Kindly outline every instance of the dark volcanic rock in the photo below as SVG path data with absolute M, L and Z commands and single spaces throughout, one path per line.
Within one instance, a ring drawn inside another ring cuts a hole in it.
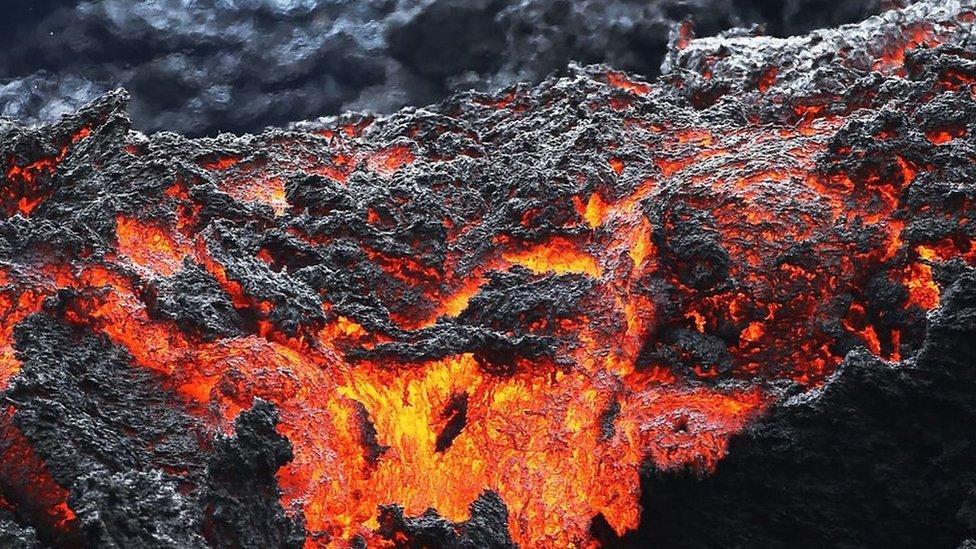
M 43 458 L 56 481 L 71 492 L 69 502 L 80 520 L 87 542 L 98 547 L 130 547 L 138 544 L 165 547 L 203 547 L 203 540 L 199 533 L 199 514 L 194 501 L 180 493 L 179 486 L 200 476 L 203 465 L 198 439 L 201 434 L 196 423 L 172 404 L 173 395 L 162 389 L 160 382 L 149 370 L 132 367 L 127 353 L 86 332 L 74 329 L 39 313 L 17 327 L 17 345 L 24 366 L 5 396 L 17 408 L 13 420 Z
M 491 491 L 485 491 L 470 505 L 470 519 L 461 523 L 453 523 L 440 517 L 435 510 L 431 509 L 417 517 L 405 517 L 402 507 L 395 505 L 381 507 L 379 519 L 380 525 L 379 533 L 386 539 L 394 542 L 394 546 L 411 548 L 434 547 L 449 549 L 513 549 L 517 547 L 510 538 L 507 527 L 508 511 L 504 503 L 497 494 Z M 398 541 L 405 538 L 408 542 Z
M 34 531 L 31 527 L 18 524 L 15 517 L 9 511 L 3 510 L 0 513 L 0 544 L 11 549 L 40 549 L 42 546 L 39 542 Z
M 204 510 L 204 531 L 210 547 L 271 548 L 299 548 L 303 546 L 306 534 L 301 519 L 287 517 L 280 505 L 281 494 L 275 476 L 277 469 L 293 459 L 291 443 L 275 431 L 278 419 L 274 405 L 257 399 L 252 408 L 241 413 L 236 420 L 234 437 L 219 437 L 215 442 L 214 455 L 209 458 L 206 485 L 202 498 Z
M 119 473 L 96 472 L 83 475 L 72 484 L 73 496 L 68 500 L 80 519 L 82 531 L 89 546 L 121 549 L 140 546 L 172 549 L 208 547 L 201 535 L 201 521 L 195 502 L 178 491 L 178 487 L 159 470 L 148 472 L 131 470 Z
M 649 543 L 656 547 L 917 547 L 922 539 L 926 547 L 955 547 L 975 530 L 969 505 L 963 506 L 976 478 L 976 368 L 976 276 L 968 273 L 946 292 L 944 306 L 930 317 L 926 343 L 914 359 L 897 363 L 883 362 L 861 350 L 852 352 L 825 385 L 814 392 L 793 396 L 729 443 L 729 454 L 707 478 L 649 470 L 645 478 L 643 503 L 649 518 L 641 530 L 611 545 L 641 547 Z
M 199 333 L 202 338 L 208 340 L 220 337 L 233 337 L 242 333 L 243 320 L 233 306 L 231 299 L 212 276 L 197 265 L 188 262 L 178 273 L 160 284 L 153 308 L 161 315 L 177 322 L 185 331 Z
M 162 389 L 160 381 L 151 371 L 131 366 L 131 359 L 125 351 L 107 344 L 92 334 L 79 333 L 47 316 L 33 316 L 17 327 L 17 347 L 25 365 L 5 396 L 17 407 L 14 421 L 52 468 L 56 479 L 67 485 L 94 471 L 150 470 L 171 467 L 185 468 L 185 474 L 198 474 L 202 459 L 196 435 L 199 428 L 191 418 L 172 405 L 173 395 Z
M 24 366 L 5 396 L 16 408 L 14 421 L 47 464 L 58 483 L 70 490 L 68 501 L 77 516 L 87 546 L 113 548 L 144 547 L 300 547 L 305 537 L 300 518 L 285 518 L 274 475 L 279 467 L 291 459 L 290 443 L 274 431 L 277 419 L 273 405 L 260 401 L 237 418 L 235 438 L 219 436 L 205 459 L 200 440 L 209 435 L 174 402 L 175 398 L 150 371 L 132 365 L 128 354 L 99 338 L 39 313 L 17 326 L 17 345 Z M 32 543 L 33 533 L 6 520 L 0 532 L 19 543 Z

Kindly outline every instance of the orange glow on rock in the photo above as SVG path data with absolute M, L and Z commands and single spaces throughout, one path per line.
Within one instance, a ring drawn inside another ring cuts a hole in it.
M 651 228 L 649 224 L 646 220 L 641 220 L 639 227 L 633 236 L 633 244 L 628 253 L 634 263 L 635 267 L 640 267 L 648 257 L 654 253 L 654 246 L 651 240 Z
M 457 316 L 467 307 L 468 303 L 473 296 L 477 294 L 484 280 L 480 278 L 474 278 L 466 282 L 456 291 L 444 299 L 444 305 L 442 311 L 443 314 L 453 317 Z
M 367 162 L 371 169 L 385 175 L 394 173 L 406 165 L 412 164 L 415 160 L 415 156 L 408 146 L 395 146 L 375 153 L 370 156 Z
M 924 263 L 912 263 L 905 268 L 902 281 L 908 289 L 909 293 L 909 304 L 917 306 L 925 310 L 931 310 L 935 308 L 939 305 L 940 297 L 940 289 L 933 279 L 931 266 Z
M 58 160 L 51 158 L 43 158 L 29 163 L 20 167 L 12 156 L 8 160 L 8 168 L 5 174 L 8 182 L 7 186 L 0 190 L 0 201 L 6 204 L 7 214 L 19 213 L 28 217 L 38 205 L 46 198 L 48 193 L 38 188 L 38 178 L 46 175 L 50 176 L 56 172 Z
M 778 73 L 778 67 L 771 67 L 762 74 L 757 84 L 757 87 L 761 93 L 766 93 L 775 84 Z
M 598 193 L 593 193 L 587 202 L 584 216 L 590 227 L 595 228 L 603 224 L 604 219 L 607 213 L 607 205 L 603 200 Z
M 759 322 L 751 322 L 740 335 L 740 340 L 747 343 L 751 343 L 759 340 L 763 333 L 763 325 Z
M 954 128 L 930 130 L 925 133 L 926 136 L 933 144 L 940 145 L 948 143 L 952 140 L 966 136 L 966 128 L 959 127 L 961 128 Z
M 6 389 L 10 378 L 20 370 L 20 362 L 16 357 L 13 345 L 13 330 L 18 323 L 29 315 L 39 311 L 45 296 L 42 292 L 26 291 L 18 294 L 12 286 L 7 286 L 6 281 L 0 281 L 0 313 L 0 390 Z
M 164 276 L 170 276 L 180 269 L 183 259 L 187 254 L 185 247 L 179 244 L 173 234 L 162 227 L 146 223 L 136 219 L 120 216 L 116 217 L 116 236 L 120 252 L 138 265 Z
M 880 355 L 881 351 L 881 345 L 874 327 L 867 323 L 865 308 L 860 303 L 853 303 L 849 311 L 848 315 L 844 320 L 844 325 L 848 330 L 861 336 L 868 349 L 875 355 Z
M 70 535 L 77 532 L 79 526 L 76 515 L 67 502 L 69 492 L 57 484 L 43 461 L 33 449 L 29 441 L 15 425 L 12 418 L 14 411 L 13 406 L 7 406 L 0 414 L 0 434 L 4 441 L 0 464 L 0 486 L 5 494 L 4 501 L 16 506 L 21 514 L 38 525 L 45 527 L 51 532 Z
M 924 45 L 932 47 L 938 45 L 941 41 L 931 26 L 922 22 L 921 24 L 915 25 L 906 38 L 900 42 L 884 49 L 879 59 L 875 63 L 873 68 L 878 71 L 893 70 L 900 70 L 904 64 L 905 56 L 906 51 Z
M 545 273 L 549 272 L 558 274 L 573 273 L 586 274 L 594 278 L 601 278 L 602 270 L 593 256 L 579 250 L 577 246 L 569 240 L 557 237 L 552 239 L 545 243 L 522 250 L 503 254 L 504 259 L 513 264 L 521 265 L 537 273 Z
M 646 83 L 633 81 L 623 73 L 615 72 L 612 71 L 607 74 L 607 80 L 610 85 L 620 89 L 640 96 L 647 95 L 651 90 L 650 86 Z
M 617 158 L 612 158 L 608 161 L 611 167 L 617 175 L 621 175 L 625 167 L 625 163 L 621 159 Z
M 225 156 L 209 161 L 207 161 L 202 164 L 205 169 L 216 171 L 225 171 L 237 165 L 242 160 L 238 157 L 234 156 Z
M 284 183 L 279 176 L 255 180 L 246 180 L 239 183 L 226 186 L 224 190 L 239 200 L 245 202 L 255 202 L 265 204 L 271 207 L 276 216 L 280 216 L 284 214 L 289 205 L 286 198 Z

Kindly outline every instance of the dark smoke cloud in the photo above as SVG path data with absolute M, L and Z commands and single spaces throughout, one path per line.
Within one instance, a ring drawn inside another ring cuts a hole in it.
M 123 85 L 132 92 L 131 114 L 137 128 L 147 131 L 170 130 L 196 135 L 227 131 L 250 131 L 352 109 L 388 112 L 404 105 L 434 103 L 455 89 L 491 89 L 519 81 L 537 81 L 574 60 L 584 63 L 602 62 L 652 77 L 658 70 L 673 24 L 686 18 L 694 19 L 697 35 L 710 35 L 732 27 L 764 24 L 767 34 L 784 36 L 858 20 L 892 6 L 895 0 L 229 0 L 6 0 L 0 24 L 0 115 L 38 122 L 50 121 L 110 89 Z

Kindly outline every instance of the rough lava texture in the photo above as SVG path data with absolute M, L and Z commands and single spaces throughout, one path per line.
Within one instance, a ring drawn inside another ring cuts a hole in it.
M 0 120 L 0 540 L 22 547 L 503 547 L 972 546 L 976 516 L 974 331 L 976 327 L 976 144 L 976 54 L 971 40 L 976 1 L 924 2 L 859 23 L 786 39 L 736 34 L 693 40 L 687 26 L 675 30 L 660 78 L 650 83 L 606 66 L 575 67 L 536 86 L 521 83 L 492 94 L 470 92 L 384 117 L 349 114 L 249 135 L 200 139 L 132 131 L 126 91 L 114 91 L 47 127 Z
M 655 76 L 673 25 L 690 17 L 701 35 L 711 35 L 735 26 L 764 25 L 771 35 L 790 35 L 861 19 L 906 1 L 890 0 L 792 0 L 773 2 L 750 0 L 556 0 L 136 0 L 8 0 L 0 28 L 0 115 L 39 122 L 50 122 L 120 85 L 130 89 L 134 98 L 129 108 L 136 128 L 145 131 L 176 131 L 190 135 L 215 134 L 220 131 L 250 131 L 353 109 L 389 112 L 405 105 L 420 105 L 443 99 L 456 89 L 492 90 L 521 81 L 537 82 L 574 60 L 589 63 L 605 62 L 619 69 Z
M 648 472 L 642 501 L 652 521 L 622 539 L 612 538 L 612 546 L 709 547 L 722 546 L 883 547 L 970 547 L 973 542 L 959 543 L 976 532 L 970 496 L 976 473 L 971 459 L 976 451 L 973 396 L 976 385 L 976 277 L 971 273 L 959 278 L 946 293 L 944 305 L 930 317 L 927 340 L 915 358 L 889 364 L 863 351 L 853 351 L 820 390 L 793 396 L 730 441 L 728 455 L 707 479 L 681 473 Z M 702 520 L 700 509 L 709 509 L 709 520 Z
M 494 492 L 488 491 L 479 496 L 470 506 L 470 518 L 461 524 L 453 523 L 439 516 L 434 508 L 427 510 L 423 515 L 416 517 L 405 517 L 403 508 L 396 504 L 380 507 L 378 532 L 383 539 L 396 547 L 440 547 L 452 549 L 471 549 L 478 548 L 511 549 L 517 547 L 511 539 L 507 530 L 498 526 L 507 523 L 508 512 L 504 503 Z
M 131 356 L 97 337 L 53 320 L 51 316 L 39 313 L 19 324 L 15 335 L 24 366 L 5 396 L 16 408 L 12 421 L 54 471 L 56 483 L 70 490 L 69 502 L 81 531 L 47 540 L 58 546 L 80 544 L 101 547 L 301 547 L 305 535 L 301 523 L 286 519 L 278 501 L 280 497 L 274 475 L 279 466 L 291 459 L 290 443 L 274 431 L 278 416 L 271 405 L 257 399 L 253 407 L 237 416 L 234 437 L 220 435 L 210 446 L 211 433 L 174 403 L 175 397 L 151 371 L 130 366 Z M 48 304 L 56 310 L 58 301 Z
M 221 437 L 215 442 L 214 453 L 208 463 L 206 491 L 202 499 L 204 510 L 204 532 L 210 546 L 224 547 L 261 548 L 265 547 L 302 548 L 306 535 L 300 512 L 293 518 L 286 517 L 278 503 L 281 496 L 275 476 L 278 469 L 293 459 L 291 443 L 277 432 L 278 416 L 274 406 L 257 398 L 253 406 L 239 415 L 235 421 L 235 436 Z

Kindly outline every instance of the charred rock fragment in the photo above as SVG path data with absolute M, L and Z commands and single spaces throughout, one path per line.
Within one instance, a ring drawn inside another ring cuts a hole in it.
M 209 457 L 204 491 L 201 499 L 204 510 L 204 534 L 211 547 L 265 547 L 298 548 L 303 546 L 306 534 L 302 520 L 286 516 L 279 502 L 281 496 L 275 476 L 279 468 L 293 459 L 290 442 L 275 431 L 278 419 L 274 405 L 257 399 L 253 406 L 239 415 L 235 421 L 235 437 L 219 437 L 214 444 L 214 455 Z
M 185 332 L 198 334 L 203 340 L 211 340 L 221 337 L 233 337 L 242 335 L 243 319 L 234 307 L 230 297 L 220 286 L 216 279 L 200 266 L 190 262 L 185 262 L 181 270 L 158 285 L 152 309 L 155 313 L 175 321 Z
M 406 517 L 403 508 L 397 505 L 381 506 L 379 515 L 380 527 L 378 531 L 383 538 L 393 542 L 393 547 L 439 547 L 450 549 L 488 548 L 493 549 L 513 549 L 517 547 L 510 538 L 507 527 L 508 511 L 504 503 L 497 494 L 491 491 L 485 491 L 470 506 L 470 518 L 462 523 L 452 523 L 439 516 L 435 510 L 429 509 L 418 517 Z
M 464 427 L 467 420 L 468 400 L 468 394 L 464 392 L 454 394 L 441 414 L 444 420 L 444 424 L 437 437 L 435 445 L 438 452 L 443 452 L 449 448 L 451 444 Z
M 358 402 L 354 402 L 358 416 L 360 433 L 360 442 L 364 450 L 364 456 L 367 461 L 371 463 L 376 464 L 382 454 L 388 450 L 389 446 L 380 445 L 377 439 L 378 434 L 374 425 L 365 406 Z

